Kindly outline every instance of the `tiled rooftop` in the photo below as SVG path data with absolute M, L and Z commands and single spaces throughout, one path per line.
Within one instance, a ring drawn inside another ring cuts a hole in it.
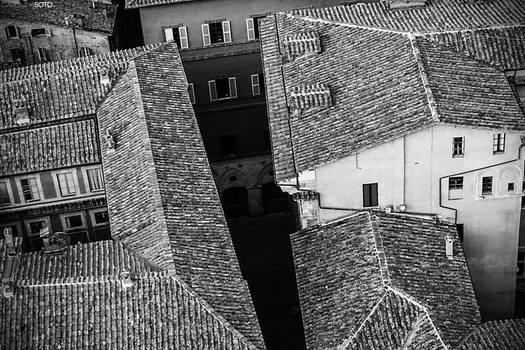
M 445 123 L 473 127 L 525 130 L 525 119 L 516 97 L 501 69 L 524 67 L 525 50 L 523 16 L 525 12 L 525 3 L 513 0 L 479 2 L 474 4 L 451 0 L 433 0 L 424 8 L 390 11 L 386 3 L 356 4 L 331 8 L 294 10 L 274 15 L 262 22 L 261 35 L 273 153 L 277 181 L 289 180 L 299 173 L 351 154 L 395 139 L 438 123 Z M 300 115 L 287 109 L 294 104 L 294 96 L 297 86 L 313 86 L 323 84 L 329 86 L 332 101 L 319 108 L 302 110 Z M 282 60 L 286 55 L 286 38 L 305 32 L 315 32 L 320 36 L 321 51 L 295 60 Z M 462 42 L 454 40 L 461 36 Z M 500 54 L 500 49 L 509 55 Z
M 1 299 L 0 338 L 8 344 L 24 348 L 74 347 L 79 346 L 101 348 L 140 347 L 190 349 L 208 347 L 224 349 L 263 349 L 264 345 L 248 288 L 241 274 L 187 91 L 187 83 L 175 44 L 166 44 L 128 52 L 17 69 L 2 73 L 3 85 L 11 99 L 15 93 L 37 106 L 47 92 L 50 101 L 63 101 L 62 108 L 47 108 L 45 116 L 37 118 L 32 114 L 21 125 L 4 120 L 4 130 L 0 130 L 3 175 L 83 164 L 102 160 L 112 237 L 121 243 L 71 247 L 62 257 L 52 257 L 37 253 L 20 257 L 27 267 L 15 274 L 16 285 L 14 297 Z M 65 88 L 58 93 L 46 88 L 43 95 L 33 84 L 64 79 Z M 122 269 L 132 273 L 133 286 L 123 291 Z M 113 134 L 114 150 L 107 152 L 106 132 Z M 102 88 L 101 78 L 107 71 L 110 83 Z
M 512 320 L 489 321 L 480 326 L 470 336 L 466 338 L 460 348 L 462 350 L 521 350 L 525 348 L 525 319 L 510 319 Z
M 126 0 L 125 4 L 126 8 L 138 8 L 143 7 L 154 6 L 170 4 L 185 2 L 195 1 L 197 0 Z
M 464 254 L 452 224 L 437 222 L 433 219 L 406 215 L 363 212 L 323 226 L 315 226 L 292 235 L 292 245 L 308 350 L 333 348 L 346 349 L 398 349 L 404 344 L 412 349 L 444 349 L 457 346 L 481 321 Z M 445 239 L 448 235 L 454 238 L 454 259 L 446 258 Z
M 110 17 L 106 16 L 102 8 L 92 8 L 92 1 L 84 0 L 52 0 L 52 7 L 39 7 L 35 6 L 34 1 L 26 1 L 21 4 L 0 1 L 0 13 L 2 18 L 25 21 L 30 17 L 33 22 L 42 23 L 47 23 L 63 27 L 67 26 L 65 18 L 68 17 L 68 26 L 74 26 L 81 29 L 111 34 L 113 30 L 114 16 L 116 9 Z M 79 21 L 74 19 L 73 15 L 81 15 L 83 19 L 83 27 Z

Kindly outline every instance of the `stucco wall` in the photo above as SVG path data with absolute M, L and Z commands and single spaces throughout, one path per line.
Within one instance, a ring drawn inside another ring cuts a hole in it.
M 315 172 L 315 190 L 320 193 L 321 207 L 346 208 L 363 208 L 362 184 L 378 182 L 378 198 L 379 206 L 406 204 L 407 211 L 439 214 L 443 219 L 454 220 L 454 211 L 440 207 L 440 178 L 464 172 L 457 176 L 464 176 L 463 199 L 448 200 L 448 178 L 441 181 L 442 205 L 458 209 L 457 223 L 464 224 L 465 229 L 463 245 L 484 317 L 489 319 L 513 316 L 516 261 L 519 229 L 523 171 L 523 160 L 515 161 L 521 142 L 519 133 L 506 132 L 505 153 L 493 155 L 493 136 L 496 131 L 443 125 L 438 125 L 362 152 L 319 167 Z M 452 159 L 452 137 L 465 137 L 465 157 Z M 493 176 L 494 195 L 481 199 L 481 176 Z M 328 220 L 344 215 L 345 211 L 321 210 L 321 219 Z M 510 195 L 507 191 L 507 182 L 515 182 L 515 193 Z M 472 171 L 483 167 L 490 168 L 477 171 Z
M 190 47 L 203 47 L 201 25 L 207 21 L 220 19 L 231 21 L 232 41 L 247 41 L 246 24 L 245 20 L 253 15 L 262 15 L 272 12 L 288 9 L 305 7 L 310 6 L 315 7 L 335 5 L 339 5 L 342 1 L 326 0 L 315 0 L 311 1 L 301 0 L 272 0 L 258 1 L 211 0 L 207 1 L 198 1 L 186 2 L 170 5 L 141 8 L 140 12 L 145 44 L 149 44 L 164 41 L 162 26 L 187 26 Z

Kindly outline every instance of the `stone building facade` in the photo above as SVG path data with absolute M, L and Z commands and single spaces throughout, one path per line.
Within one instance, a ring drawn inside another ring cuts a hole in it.
M 75 0 L 71 1 L 59 0 L 46 2 L 32 1 L 13 1 L 1 0 L 0 5 L 0 69 L 11 68 L 97 54 L 103 54 L 110 51 L 112 33 L 116 9 L 109 0 L 101 0 L 91 1 Z

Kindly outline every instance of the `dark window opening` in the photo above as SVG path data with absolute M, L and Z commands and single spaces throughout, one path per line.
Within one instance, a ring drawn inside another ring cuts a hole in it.
M 272 182 L 261 185 L 261 189 L 263 202 L 263 206 L 265 214 L 280 213 L 289 211 L 288 200 L 287 195 L 279 187 L 279 186 Z
M 35 37 L 36 36 L 45 35 L 46 33 L 46 32 L 45 28 L 34 28 L 36 29 L 31 29 L 31 36 Z
M 249 215 L 249 209 L 247 189 L 243 187 L 234 187 L 222 191 L 222 197 L 223 207 L 225 214 L 226 218 L 233 218 L 247 216 Z
M 95 224 L 105 224 L 109 222 L 109 215 L 107 211 L 102 211 L 104 212 L 98 212 L 94 213 L 93 217 L 94 217 Z
M 16 26 L 12 25 L 5 27 L 5 29 L 6 35 L 8 39 L 14 38 L 18 38 L 18 30 Z
M 24 50 L 20 48 L 16 48 L 10 50 L 12 61 L 15 67 L 19 67 L 27 65 L 26 64 L 26 59 Z
M 19 234 L 18 230 L 16 225 L 7 225 L 5 226 L 0 226 L 0 239 L 3 239 L 4 237 L 4 230 L 10 228 L 12 233 L 13 237 L 17 237 Z
M 81 215 L 71 215 L 73 216 L 68 216 L 65 218 L 66 228 L 68 229 L 72 229 L 77 228 L 84 227 L 83 219 Z
M 3 182 L 0 182 L 0 205 L 7 205 L 11 203 L 7 186 L 7 183 Z
M 458 237 L 461 243 L 464 239 L 464 224 L 456 224 L 456 226 Z
M 463 157 L 464 155 L 464 146 L 465 148 L 464 140 L 465 142 L 464 137 L 454 137 L 453 140 L 453 152 L 452 156 L 455 157 Z
M 234 135 L 224 135 L 222 138 L 222 148 L 223 156 L 231 156 L 236 154 L 237 150 L 237 143 L 236 136 Z
M 35 201 L 40 199 L 37 183 L 35 178 L 27 178 L 25 179 L 21 179 L 20 182 L 24 199 L 26 201 L 31 201 L 35 200 Z
M 215 80 L 216 84 L 217 98 L 220 99 L 225 98 L 229 98 L 230 96 L 230 88 L 229 79 L 227 78 L 221 78 L 223 79 L 219 79 Z
M 38 235 L 42 229 L 43 229 L 48 226 L 47 225 L 45 220 L 40 220 L 42 221 L 36 221 L 29 223 L 30 233 L 32 235 Z
M 370 184 L 363 184 L 363 207 L 373 207 L 378 206 L 378 184 L 376 183 L 372 183 Z
M 217 22 L 213 23 L 209 23 L 210 39 L 212 44 L 225 42 L 224 41 L 223 30 L 222 22 Z
M 264 16 L 260 16 L 258 17 L 253 17 L 254 30 L 254 34 L 256 39 L 259 39 L 260 32 L 259 31 L 259 20 L 265 18 Z
M 263 134 L 264 150 L 269 150 L 271 149 L 271 145 L 270 134 L 268 130 L 264 130 Z
M 492 195 L 492 180 L 493 180 L 492 176 L 488 177 L 483 177 L 482 180 L 482 195 Z
M 515 184 L 513 183 L 508 183 L 508 192 L 514 192 L 515 190 Z

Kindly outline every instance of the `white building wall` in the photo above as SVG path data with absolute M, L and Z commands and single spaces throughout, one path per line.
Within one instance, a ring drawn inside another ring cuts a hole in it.
M 496 131 L 445 125 L 438 125 L 319 167 L 315 172 L 315 190 L 320 193 L 321 220 L 326 221 L 345 215 L 346 211 L 334 209 L 361 209 L 363 204 L 362 184 L 378 182 L 378 207 L 405 205 L 408 212 L 435 213 L 444 219 L 454 221 L 454 210 L 440 207 L 440 189 L 441 193 L 441 204 L 458 210 L 457 223 L 464 224 L 465 232 L 463 245 L 484 317 L 491 319 L 513 316 L 516 267 L 523 171 L 523 160 L 517 160 L 521 141 L 519 133 L 506 132 L 505 153 L 493 155 L 493 136 Z M 464 178 L 463 199 L 448 200 L 448 176 L 460 173 Z M 465 137 L 465 154 L 463 158 L 452 158 L 452 137 Z M 481 198 L 481 176 L 493 176 L 494 196 Z M 507 193 L 507 182 L 515 182 L 515 193 Z M 476 170 L 485 167 L 489 169 Z

